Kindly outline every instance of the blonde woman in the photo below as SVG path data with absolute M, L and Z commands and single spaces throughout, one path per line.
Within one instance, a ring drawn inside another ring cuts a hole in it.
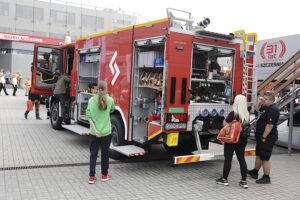
M 223 170 L 223 176 L 215 181 L 218 184 L 225 185 L 229 185 L 228 180 L 228 176 L 231 168 L 231 164 L 234 151 L 235 152 L 239 162 L 240 166 L 241 175 L 242 177 L 240 182 L 239 185 L 243 188 L 247 189 L 248 187 L 246 177 L 247 179 L 247 166 L 244 155 L 247 142 L 247 134 L 241 134 L 240 138 L 238 143 L 233 144 L 225 143 L 224 146 L 224 154 L 225 158 Z M 224 120 L 223 124 L 224 126 L 228 123 L 232 122 L 235 119 L 242 123 L 243 124 L 248 123 L 250 119 L 248 110 L 247 109 L 247 101 L 245 96 L 241 95 L 237 95 L 234 100 L 233 107 L 232 111 L 228 114 L 227 118 Z
M 109 149 L 111 141 L 111 135 L 112 129 L 111 124 L 110 115 L 115 109 L 114 99 L 107 94 L 107 85 L 105 81 L 100 81 L 98 85 L 98 93 L 89 99 L 88 106 L 86 110 L 86 115 L 89 119 L 90 127 L 89 134 L 90 132 L 90 162 L 89 164 L 90 168 L 89 177 L 88 183 L 91 184 L 95 183 L 96 179 L 95 174 L 96 162 L 98 154 L 99 148 L 101 145 L 101 170 L 102 174 L 100 179 L 103 181 L 107 181 L 112 177 L 108 174 L 109 162 Z

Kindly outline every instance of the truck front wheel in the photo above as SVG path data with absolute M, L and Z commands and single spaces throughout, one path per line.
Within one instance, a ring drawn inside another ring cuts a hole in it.
M 58 101 L 54 101 L 51 106 L 51 113 L 50 118 L 51 124 L 53 128 L 53 129 L 58 130 L 62 129 L 62 126 L 61 126 L 63 119 L 62 117 L 59 117 L 59 103 Z

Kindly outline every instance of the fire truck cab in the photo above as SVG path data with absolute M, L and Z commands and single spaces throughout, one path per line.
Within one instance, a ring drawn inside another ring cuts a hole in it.
M 112 135 L 111 156 L 115 158 L 122 154 L 129 156 L 144 155 L 151 145 L 157 143 L 163 143 L 167 151 L 171 153 L 188 154 L 198 149 L 209 149 L 209 140 L 214 140 L 222 126 L 223 119 L 230 111 L 230 105 L 237 94 L 243 93 L 251 100 L 251 80 L 243 78 L 246 74 L 251 78 L 251 64 L 253 67 L 253 54 L 256 41 L 256 34 L 247 34 L 243 31 L 238 31 L 234 34 L 223 34 L 206 31 L 205 28 L 210 21 L 207 19 L 195 26 L 190 13 L 182 12 L 188 16 L 184 18 L 175 17 L 174 13 L 180 11 L 173 9 L 167 9 L 168 18 L 84 37 L 77 40 L 75 44 L 57 46 L 39 45 L 35 46 L 34 62 L 32 78 L 32 92 L 49 95 L 48 104 L 51 124 L 54 129 L 66 128 L 82 135 L 88 134 L 88 120 L 85 115 L 85 111 L 89 98 L 94 94 L 91 90 L 91 86 L 96 85 L 99 80 L 105 80 L 108 85 L 108 93 L 115 99 L 116 111 L 111 115 L 112 127 Z M 58 77 L 53 73 L 57 68 L 71 79 L 67 87 L 66 120 L 62 120 L 59 100 L 51 94 Z M 190 160 L 198 161 L 195 157 Z

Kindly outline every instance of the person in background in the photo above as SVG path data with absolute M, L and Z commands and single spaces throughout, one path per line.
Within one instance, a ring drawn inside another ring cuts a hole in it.
M 17 75 L 13 75 L 12 81 L 13 91 L 13 96 L 16 96 L 16 94 L 18 87 L 18 82 L 16 76 Z
M 65 37 L 64 44 L 71 44 L 72 43 L 71 34 L 70 36 L 70 31 L 67 31 L 67 33 Z
M 97 94 L 98 92 L 98 87 L 96 83 L 93 83 L 92 86 L 91 93 L 93 94 Z
M 240 138 L 238 143 L 231 144 L 227 143 L 224 144 L 224 154 L 225 158 L 223 170 L 223 176 L 215 181 L 218 184 L 225 185 L 229 185 L 228 181 L 228 177 L 231 167 L 232 160 L 234 151 L 236 155 L 240 164 L 241 180 L 238 184 L 243 188 L 247 189 L 248 188 L 247 179 L 247 166 L 244 155 L 247 142 L 247 134 L 242 134 L 242 131 L 241 133 Z M 245 124 L 249 122 L 250 120 L 250 116 L 247 107 L 247 101 L 245 96 L 241 95 L 237 95 L 234 100 L 233 107 L 233 111 L 230 112 L 227 117 L 224 121 L 223 124 L 224 126 L 231 122 L 235 119 L 239 121 L 241 124 Z
M 57 77 L 58 75 L 58 79 L 55 85 L 54 91 L 53 92 L 54 96 L 58 98 L 60 102 L 61 106 L 61 114 L 64 122 L 66 122 L 66 111 L 65 107 L 66 99 L 66 84 L 71 81 L 69 77 L 65 75 L 61 75 L 60 70 L 57 68 L 56 67 L 55 74 Z
M 271 179 L 269 175 L 270 174 L 271 166 L 270 159 L 272 152 L 273 147 L 275 143 L 278 139 L 278 135 L 277 124 L 280 114 L 279 110 L 274 103 L 275 99 L 275 94 L 271 91 L 265 91 L 263 96 L 258 98 L 258 102 L 256 107 L 256 111 L 260 112 L 260 114 L 256 124 L 256 129 L 255 133 L 256 141 L 256 157 L 254 169 L 248 171 L 248 173 L 252 178 L 257 179 L 256 182 L 258 184 L 271 184 Z M 263 167 L 264 175 L 258 180 L 258 173 L 261 167 Z
M 4 75 L 5 80 L 6 84 L 9 84 L 10 83 L 9 78 L 10 80 L 10 73 L 8 70 Z
M 49 69 L 49 63 L 50 53 L 44 53 L 43 56 L 43 58 L 40 62 L 40 67 L 45 69 Z
M 7 97 L 8 94 L 9 95 L 6 90 L 5 83 L 6 85 L 5 77 L 4 79 L 3 72 L 0 72 L 0 96 L 1 94 L 2 88 L 3 90 Z
M 35 94 L 31 93 L 31 90 L 29 90 L 28 100 L 31 100 L 34 106 L 35 106 L 35 112 L 37 121 L 38 120 L 43 120 L 40 117 L 39 113 L 39 109 L 40 105 L 41 95 L 39 94 Z M 28 115 L 30 111 L 28 110 L 26 110 L 25 113 L 25 119 L 29 118 L 28 117 Z
M 26 78 L 28 79 L 25 81 L 25 96 L 28 96 L 31 85 L 31 81 L 30 78 Z
M 96 179 L 95 174 L 96 162 L 100 145 L 101 147 L 101 181 L 107 181 L 111 179 L 111 175 L 108 174 L 109 162 L 109 149 L 111 141 L 111 133 L 112 131 L 110 115 L 115 109 L 114 99 L 107 94 L 107 83 L 103 81 L 100 81 L 98 87 L 98 95 L 93 95 L 89 100 L 88 105 L 86 111 L 86 115 L 89 120 L 90 126 L 89 132 L 90 134 L 90 160 L 89 165 L 90 167 L 88 183 L 91 184 L 95 183 Z

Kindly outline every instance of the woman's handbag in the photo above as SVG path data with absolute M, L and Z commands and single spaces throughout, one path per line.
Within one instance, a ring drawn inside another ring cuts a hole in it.
M 26 101 L 27 109 L 27 111 L 32 111 L 33 109 L 33 104 L 31 100 L 27 100 L 29 101 Z
M 236 116 L 233 121 L 224 126 L 220 131 L 217 137 L 218 140 L 225 143 L 229 143 L 233 144 L 234 143 L 238 143 L 240 138 L 241 128 L 241 124 L 237 119 L 236 121 Z

